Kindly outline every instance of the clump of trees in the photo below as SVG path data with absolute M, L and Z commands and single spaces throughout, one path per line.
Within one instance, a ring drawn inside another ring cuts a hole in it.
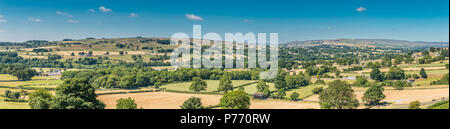
M 271 91 L 269 89 L 269 85 L 268 85 L 263 81 L 265 80 L 259 80 L 256 87 L 258 92 L 263 94 L 264 96 L 264 97 L 268 98 L 266 97 L 270 97 L 271 93 Z
M 200 98 L 195 97 L 191 97 L 182 104 L 181 109 L 204 109 L 204 106 L 203 106 Z
M 28 103 L 31 109 L 50 109 L 51 103 L 53 96 L 53 95 L 46 90 L 44 89 L 38 89 L 30 94 L 28 99 Z
M 31 78 L 38 75 L 37 71 L 33 69 L 29 68 L 28 68 L 24 65 L 14 65 L 10 64 L 4 65 L 5 64 L 0 64 L 0 73 L 3 74 L 9 74 L 18 78 L 18 80 L 24 81 L 29 80 L 31 80 Z
M 362 76 L 358 76 L 357 75 L 356 80 L 353 85 L 356 86 L 366 87 L 370 84 L 369 83 L 368 79 Z
M 217 90 L 220 91 L 222 91 L 226 93 L 226 92 L 231 91 L 233 90 L 233 86 L 232 84 L 231 77 L 227 75 L 223 75 L 225 76 L 222 76 L 219 82 L 219 85 Z
M 222 108 L 227 109 L 249 109 L 250 103 L 250 98 L 248 95 L 248 94 L 241 90 L 238 90 L 234 91 L 225 93 L 221 99 L 220 100 L 220 104 L 219 104 Z
M 365 103 L 369 105 L 374 105 L 378 104 L 386 97 L 383 92 L 384 90 L 384 89 L 381 85 L 373 84 L 372 85 L 372 86 L 364 92 L 364 94 L 362 98 L 363 102 L 367 102 Z
M 30 95 L 30 100 L 29 104 L 31 108 L 38 109 L 104 109 L 105 105 L 100 101 L 96 99 L 97 95 L 95 93 L 95 88 L 91 85 L 87 79 L 83 78 L 77 78 L 73 79 L 68 79 L 64 81 L 61 85 L 56 88 L 56 96 L 53 96 L 46 91 L 40 90 L 33 92 L 31 96 Z
M 326 109 L 353 109 L 358 107 L 359 103 L 354 92 L 354 91 L 348 83 L 344 81 L 338 80 L 336 80 L 328 84 L 330 87 L 326 89 L 322 92 L 321 92 L 319 97 L 320 101 L 319 101 L 321 108 Z
M 420 76 L 425 79 L 428 77 L 428 76 L 424 68 L 421 68 L 420 72 Z
M 219 69 L 180 69 L 175 71 L 161 70 L 155 70 L 151 68 L 144 67 L 124 68 L 118 67 L 120 68 L 97 69 L 78 71 L 67 71 L 62 73 L 61 79 L 74 78 L 84 78 L 88 79 L 91 84 L 96 88 L 113 88 L 132 89 L 140 87 L 155 86 L 155 87 L 159 84 L 169 83 L 179 81 L 192 81 L 193 78 L 197 77 L 201 79 L 220 79 L 217 77 L 222 77 L 223 79 L 227 80 L 247 80 L 258 79 L 259 74 L 254 74 L 259 72 L 260 70 L 256 69 L 249 71 L 233 71 L 229 72 Z M 225 87 L 226 90 L 231 90 L 231 87 Z M 222 83 L 228 85 L 228 81 L 227 83 Z M 223 77 L 225 74 L 227 77 Z
M 5 90 L 4 93 L 4 97 L 6 97 L 8 99 L 16 100 L 20 99 L 22 95 L 21 92 L 13 92 L 9 90 Z
M 295 101 L 298 100 L 298 99 L 300 95 L 301 94 L 296 93 L 298 92 L 293 92 L 290 96 L 291 100 Z
M 116 103 L 116 109 L 137 109 L 137 103 L 136 105 L 135 100 L 129 97 L 127 98 L 121 98 L 116 101 L 117 105 Z
M 422 109 L 420 108 L 421 104 L 419 101 L 414 101 L 412 102 L 411 102 L 408 108 L 411 109 Z
M 370 74 L 370 77 L 374 80 L 378 81 L 379 82 L 383 82 L 385 80 L 385 76 L 384 73 L 381 72 L 379 68 L 376 68 L 372 69 L 372 70 Z
M 317 87 L 312 90 L 312 91 L 314 94 L 318 94 L 322 92 L 323 91 L 323 87 Z
M 189 88 L 189 90 L 192 90 L 196 92 L 200 92 L 202 90 L 206 90 L 207 86 L 207 83 L 205 81 L 198 77 L 194 77 L 196 78 L 193 78 L 193 80 Z

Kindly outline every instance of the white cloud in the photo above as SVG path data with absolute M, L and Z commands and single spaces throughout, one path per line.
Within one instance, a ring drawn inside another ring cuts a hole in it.
M 202 21 L 204 19 L 200 17 L 193 14 L 187 14 L 185 15 L 187 19 L 192 20 Z
M 1 15 L 0 15 L 0 23 L 6 23 L 8 21 L 2 18 L 5 16 Z
M 112 10 L 105 7 L 106 6 L 101 6 L 100 5 L 99 10 L 105 13 L 113 11 Z
M 88 9 L 89 12 L 95 12 L 95 10 L 93 9 Z
M 36 18 L 30 17 L 29 16 L 28 21 L 35 22 L 41 22 L 43 20 Z
M 69 23 L 78 23 L 80 21 L 76 20 L 74 20 L 70 19 L 66 21 Z
M 252 20 L 248 19 L 244 19 L 243 22 L 250 23 L 255 22 Z
M 129 17 L 138 17 L 139 15 L 135 13 L 130 13 Z
M 367 9 L 363 7 L 360 7 L 356 9 L 356 11 L 361 12 L 367 11 Z
M 57 11 L 56 12 L 57 15 L 66 16 L 70 18 L 74 17 L 70 14 L 65 12 Z

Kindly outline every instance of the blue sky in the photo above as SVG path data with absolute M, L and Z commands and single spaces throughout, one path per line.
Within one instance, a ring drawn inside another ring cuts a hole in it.
M 341 38 L 376 39 L 395 39 L 419 41 L 449 41 L 449 0 L 270 0 L 170 0 L 0 0 L 0 41 L 23 41 L 35 39 L 48 40 L 61 40 L 65 38 L 79 39 L 88 37 L 105 38 L 144 36 L 145 37 L 169 37 L 174 33 L 179 32 L 192 33 L 192 24 L 201 24 L 203 28 L 203 33 L 214 32 L 222 34 L 228 32 L 279 33 L 280 42 L 300 40 L 332 39 Z

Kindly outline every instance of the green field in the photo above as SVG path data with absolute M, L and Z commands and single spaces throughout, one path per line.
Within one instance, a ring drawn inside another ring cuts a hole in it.
M 449 101 L 448 100 L 446 101 L 440 102 L 433 105 L 428 108 L 430 109 L 449 109 Z
M 257 83 L 254 84 L 252 84 L 244 87 L 245 92 L 251 94 L 253 94 L 257 92 L 257 87 L 256 89 Z M 268 86 L 269 84 L 269 90 L 271 91 L 275 91 L 276 89 L 274 85 L 274 83 L 267 83 Z
M 313 95 L 312 89 L 313 90 L 315 88 L 319 87 L 323 87 L 324 89 L 328 87 L 327 85 L 319 84 L 312 84 L 310 85 L 305 87 L 301 87 L 296 89 L 289 89 L 286 93 L 286 98 L 289 98 L 292 93 L 296 92 L 300 94 L 299 98 L 302 99 L 309 96 Z
M 26 81 L 18 81 L 16 77 L 6 74 L 0 74 L 0 87 L 10 87 L 12 88 L 21 86 L 24 87 L 43 88 L 56 88 L 60 83 L 61 85 L 62 81 L 58 79 L 60 77 L 53 77 L 37 76 L 32 78 L 32 80 Z
M 0 97 L 0 109 L 29 109 L 30 107 L 29 108 L 28 103 L 24 102 L 6 102 L 2 100 L 6 99 L 4 97 Z
M 186 92 L 194 92 L 191 90 L 189 90 L 189 86 L 191 85 L 191 82 L 184 82 L 182 83 L 177 83 L 165 85 L 160 87 L 161 88 L 165 88 L 169 90 L 179 91 Z M 218 86 L 219 84 L 219 80 L 204 80 L 206 81 L 208 86 L 207 87 L 205 91 L 200 91 L 203 92 L 212 92 L 217 91 Z M 235 87 L 247 84 L 257 82 L 253 80 L 232 80 L 232 83 L 234 87 Z

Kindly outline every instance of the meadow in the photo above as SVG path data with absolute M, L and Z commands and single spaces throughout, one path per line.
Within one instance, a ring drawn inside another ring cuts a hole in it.
M 168 90 L 178 91 L 185 92 L 194 92 L 191 90 L 189 90 L 189 88 L 191 84 L 191 82 L 184 82 L 180 83 L 176 83 L 164 85 L 159 88 L 164 88 Z M 205 80 L 207 84 L 207 86 L 206 90 L 199 92 L 213 92 L 217 91 L 218 86 L 219 84 L 219 80 Z M 235 88 L 236 87 L 252 83 L 253 83 L 257 82 L 253 80 L 232 80 L 232 84 Z

